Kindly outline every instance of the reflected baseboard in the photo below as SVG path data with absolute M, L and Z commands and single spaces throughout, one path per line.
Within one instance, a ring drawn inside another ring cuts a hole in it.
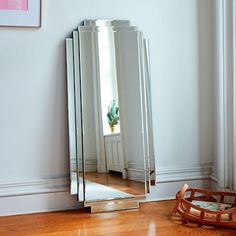
M 85 162 L 85 168 L 86 172 L 90 173 L 91 172 L 97 172 L 97 159 L 95 158 L 87 158 Z M 83 171 L 82 167 L 83 163 L 81 158 L 79 161 L 79 168 L 80 166 L 79 171 L 81 172 Z
M 127 178 L 131 180 L 141 182 L 145 182 L 145 171 L 144 164 L 135 162 L 130 162 L 128 163 L 127 172 Z
M 104 164 L 99 164 L 98 162 L 97 169 L 99 173 L 106 173 L 106 165 Z

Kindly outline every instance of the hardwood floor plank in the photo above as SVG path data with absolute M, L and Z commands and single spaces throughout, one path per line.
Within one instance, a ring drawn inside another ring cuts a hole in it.
M 187 235 L 196 236 L 232 236 L 236 235 L 236 229 L 219 228 L 210 226 L 202 226 L 200 227 L 196 224 L 185 224 L 177 218 L 170 215 L 174 205 L 175 201 L 167 201 L 144 203 L 140 204 L 140 209 L 136 210 L 121 211 L 104 213 L 90 214 L 88 209 L 84 209 L 69 211 L 54 212 L 48 213 L 43 213 L 3 217 L 0 218 L 0 235 L 3 236 L 39 235 L 72 236 L 77 235 L 82 236 L 86 235 L 111 236 L 121 235 L 150 236 L 189 236 Z

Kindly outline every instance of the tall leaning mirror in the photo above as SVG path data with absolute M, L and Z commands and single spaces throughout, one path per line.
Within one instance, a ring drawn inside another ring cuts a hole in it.
M 131 208 L 136 207 L 139 199 L 143 199 L 150 190 L 150 185 L 155 182 L 155 171 L 152 126 L 150 83 L 150 69 L 148 40 L 144 39 L 143 34 L 137 27 L 131 26 L 129 21 L 121 20 L 86 20 L 72 33 L 72 37 L 66 39 L 67 77 L 69 137 L 71 194 L 78 194 L 78 200 L 86 206 L 97 206 L 100 210 L 102 202 L 118 205 Z

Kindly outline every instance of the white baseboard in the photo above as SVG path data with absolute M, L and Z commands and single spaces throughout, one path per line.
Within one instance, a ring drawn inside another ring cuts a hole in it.
M 175 199 L 175 196 L 177 192 L 181 189 L 184 184 L 188 184 L 190 188 L 198 188 L 211 189 L 211 180 L 209 179 L 196 179 L 194 180 L 187 180 L 179 181 L 167 182 L 157 183 L 156 186 L 152 186 L 151 189 L 150 194 L 147 194 L 146 200 L 144 201 L 155 201 L 168 200 Z
M 130 162 L 127 164 L 127 179 L 136 181 L 141 182 L 145 182 L 145 173 L 144 164 L 140 163 Z
M 81 204 L 79 204 L 75 195 L 71 196 L 69 192 L 56 192 L 54 193 L 37 194 L 29 195 L 20 195 L 9 197 L 0 197 L 0 216 L 14 215 L 34 213 L 43 212 L 49 212 L 62 210 L 77 209 L 81 208 Z
M 97 172 L 97 159 L 95 158 L 87 158 L 85 161 L 85 169 L 87 173 L 96 172 Z M 82 159 L 79 160 L 80 171 L 82 171 Z
M 45 193 L 65 192 L 69 192 L 69 190 L 70 182 L 69 177 L 58 177 L 44 178 L 40 179 L 24 180 L 11 182 L 7 182 L 1 183 L 0 181 L 0 197 L 8 197 L 23 195 L 46 194 Z
M 157 183 L 173 182 L 189 180 L 208 179 L 210 179 L 212 174 L 212 164 L 210 163 L 204 163 L 198 166 L 185 166 L 165 167 L 157 167 L 156 175 Z
M 75 209 L 81 207 L 75 196 L 71 196 L 69 191 L 70 185 L 69 177 L 60 176 L 58 177 L 53 177 L 46 179 L 34 179 L 25 181 L 25 180 L 9 182 L 0 182 L 0 216 L 7 215 L 24 214 L 29 213 L 50 211 L 71 209 Z M 147 195 L 146 201 L 153 201 L 173 199 L 177 191 L 179 191 L 184 183 L 188 183 L 190 187 L 194 187 L 211 189 L 211 184 L 212 182 L 211 177 L 212 173 L 210 165 L 202 165 L 204 166 L 186 167 L 164 168 L 160 168 L 157 171 L 157 185 L 151 188 L 151 193 Z M 134 166 L 130 165 L 129 171 L 129 175 L 136 174 L 132 176 L 136 181 L 144 174 L 144 170 L 139 165 L 139 168 L 134 168 Z
M 100 173 L 106 173 L 106 165 L 104 164 L 98 163 L 96 158 L 87 158 L 85 162 L 85 168 L 87 173 L 96 172 L 98 171 Z M 74 159 L 70 161 L 71 167 L 72 170 L 76 171 L 77 168 L 76 167 L 77 162 L 76 159 Z M 82 165 L 83 165 L 82 159 L 79 159 L 79 171 L 83 171 Z
M 185 166 L 163 167 L 157 167 L 156 173 L 156 177 L 157 183 L 174 182 L 188 180 L 208 179 L 213 178 L 213 174 L 212 165 L 211 163 L 203 163 L 203 164 L 196 166 Z M 128 163 L 127 173 L 128 175 L 128 179 L 134 180 L 137 181 L 141 181 L 143 182 L 145 174 L 145 172 L 144 165 L 137 163 L 131 162 L 133 163 Z
M 106 165 L 107 164 L 102 163 L 98 163 L 97 168 L 98 173 L 105 173 L 107 172 L 106 168 L 107 170 Z
M 53 177 L 45 179 L 44 178 L 40 179 L 25 180 L 8 182 L 0 182 L 0 216 L 7 215 L 11 215 L 50 211 L 60 210 L 71 209 L 79 208 L 80 204 L 78 203 L 76 195 L 71 196 L 69 191 L 70 185 L 69 177 L 60 177 Z
M 218 174 L 217 176 L 217 170 L 215 166 L 212 166 L 212 169 L 211 178 L 214 182 L 218 182 L 218 176 L 217 178 Z
M 196 166 L 185 166 L 165 167 L 161 167 L 157 168 L 156 175 L 157 182 L 156 185 L 151 187 L 151 192 L 147 196 L 146 201 L 154 201 L 167 200 L 174 199 L 176 194 L 182 187 L 186 182 L 190 188 L 199 188 L 212 189 L 212 163 L 203 163 Z

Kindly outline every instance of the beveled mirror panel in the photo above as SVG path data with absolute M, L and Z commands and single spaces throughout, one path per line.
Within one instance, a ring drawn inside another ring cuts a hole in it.
M 143 38 L 143 34 L 135 27 L 130 25 L 129 21 L 93 20 L 85 20 L 84 25 L 78 27 L 78 31 L 74 31 L 72 39 L 67 39 L 66 43 L 67 55 L 68 110 L 70 163 L 71 171 L 71 194 L 78 194 L 78 200 L 86 203 L 105 200 L 144 197 L 150 189 L 150 184 L 155 174 L 151 111 L 150 90 L 150 67 L 148 42 Z

